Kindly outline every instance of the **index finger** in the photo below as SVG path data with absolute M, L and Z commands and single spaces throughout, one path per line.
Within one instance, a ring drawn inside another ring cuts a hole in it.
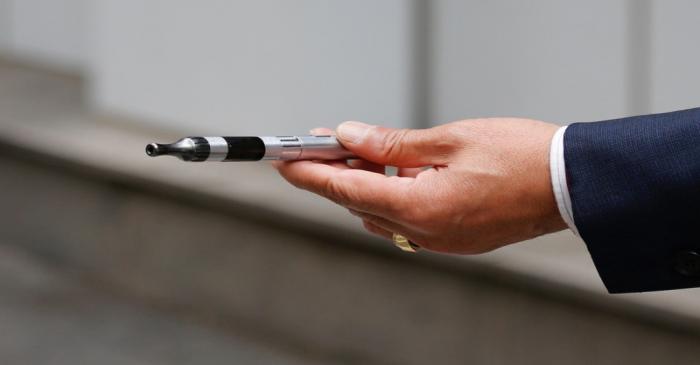
M 407 177 L 389 176 L 368 171 L 357 169 L 341 169 L 325 164 L 308 161 L 281 162 L 275 165 L 282 176 L 296 187 L 316 193 L 346 207 L 390 218 L 394 218 L 405 204 L 408 189 L 415 179 Z

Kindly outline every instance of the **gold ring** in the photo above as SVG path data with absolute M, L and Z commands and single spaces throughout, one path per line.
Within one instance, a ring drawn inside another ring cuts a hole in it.
M 393 232 L 392 240 L 395 245 L 403 251 L 408 252 L 414 253 L 420 250 L 420 246 L 412 242 L 402 235 Z

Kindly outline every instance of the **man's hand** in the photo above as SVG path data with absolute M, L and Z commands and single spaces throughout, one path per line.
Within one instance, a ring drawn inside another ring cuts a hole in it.
M 532 120 L 504 118 L 460 121 L 424 130 L 392 129 L 355 122 L 347 122 L 340 125 L 336 132 L 339 141 L 363 160 L 326 162 L 308 161 L 280 162 L 275 164 L 281 175 L 295 186 L 321 195 L 349 209 L 351 213 L 361 218 L 368 231 L 389 239 L 397 232 L 426 249 L 450 253 L 473 254 L 486 252 L 502 246 L 567 228 L 559 214 L 552 191 L 549 167 L 549 145 L 558 126 Z M 399 166 L 398 176 L 384 176 L 384 166 Z

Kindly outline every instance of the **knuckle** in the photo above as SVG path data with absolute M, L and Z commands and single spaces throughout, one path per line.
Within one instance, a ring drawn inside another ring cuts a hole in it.
M 366 230 L 372 233 L 379 233 L 379 230 L 377 226 L 367 219 L 363 219 L 363 225 Z
M 411 200 L 405 197 L 399 196 L 398 195 L 384 198 L 384 203 L 382 207 L 382 211 L 386 214 L 398 218 L 403 215 L 406 211 L 411 209 L 412 204 Z
M 450 135 L 445 138 L 439 140 L 434 143 L 433 148 L 436 154 L 442 156 L 448 156 L 457 150 L 463 145 L 463 141 L 459 140 L 454 135 Z
M 379 217 L 371 215 L 372 214 L 363 214 L 362 217 L 363 221 L 374 226 L 376 229 L 380 226 L 382 222 Z
M 425 221 L 425 217 L 426 215 L 423 207 L 419 205 L 413 204 L 412 205 L 405 207 L 402 211 L 400 218 L 405 221 L 411 223 L 415 225 L 419 225 Z
M 370 222 L 366 220 L 363 220 L 363 225 L 364 227 L 368 232 L 380 237 L 387 238 L 388 234 L 388 232 L 386 232 L 381 228 Z
M 468 139 L 470 134 L 469 129 L 470 131 L 469 123 L 460 121 L 448 124 L 443 127 L 444 128 L 441 132 L 442 137 L 436 143 L 436 148 L 441 151 L 450 152 L 462 147 Z
M 346 191 L 341 183 L 340 179 L 334 177 L 330 177 L 325 181 L 325 185 L 323 188 L 324 196 L 330 200 L 338 204 L 343 205 L 348 201 L 348 197 Z
M 408 129 L 398 129 L 385 134 L 381 137 L 380 146 L 379 150 L 382 155 L 390 158 L 395 157 L 400 155 L 403 147 L 401 142 L 404 141 L 409 131 Z
M 397 202 L 397 207 L 396 216 L 401 220 L 419 226 L 424 226 L 435 218 L 433 204 L 431 204 L 429 199 L 423 199 L 421 193 L 414 193 L 405 195 L 410 198 L 403 199 Z
M 404 200 L 398 200 L 396 199 L 386 204 L 385 209 L 386 214 L 396 219 L 405 221 L 408 215 L 410 215 L 409 211 L 412 209 L 412 205 L 408 202 Z
M 468 122 L 462 121 L 457 121 L 459 122 L 455 122 L 444 125 L 440 127 L 441 129 L 442 134 L 450 136 L 452 135 L 464 133 L 464 131 L 467 127 Z
M 312 186 L 307 182 L 303 180 L 296 177 L 283 175 L 286 181 L 296 188 L 304 190 L 308 190 L 313 191 L 313 186 Z

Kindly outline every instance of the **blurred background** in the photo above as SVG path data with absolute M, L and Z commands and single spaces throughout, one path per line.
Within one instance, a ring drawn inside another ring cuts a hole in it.
M 218 1 L 0 0 L 0 245 L 0 361 L 9 364 L 226 364 L 506 364 L 515 363 L 620 364 L 696 363 L 700 352 L 700 293 L 697 289 L 611 296 L 607 294 L 580 239 L 565 231 L 472 258 L 429 254 L 407 255 L 362 231 L 361 224 L 342 209 L 284 183 L 267 164 L 186 164 L 167 159 L 149 160 L 142 151 L 146 142 L 171 141 L 185 135 L 301 135 L 311 128 L 353 120 L 398 127 L 422 128 L 469 117 L 518 116 L 565 124 L 700 106 L 700 3 L 690 0 L 499 0 L 294 0 Z

